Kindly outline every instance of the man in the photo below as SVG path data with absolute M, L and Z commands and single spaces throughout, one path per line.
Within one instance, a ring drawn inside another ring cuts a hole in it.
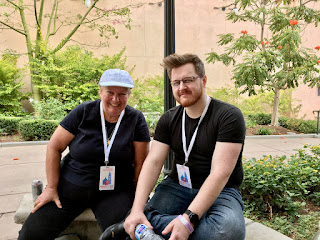
M 245 135 L 245 123 L 240 110 L 233 106 L 207 96 L 205 89 L 207 81 L 203 63 L 196 55 L 190 54 L 179 55 L 174 54 L 164 58 L 163 65 L 167 70 L 170 78 L 174 97 L 180 105 L 169 110 L 161 117 L 158 123 L 151 149 L 144 163 L 139 179 L 134 202 L 130 215 L 125 219 L 124 228 L 131 238 L 135 240 L 134 233 L 136 225 L 143 223 L 160 235 L 169 240 L 192 239 L 202 240 L 213 239 L 231 239 L 240 240 L 245 238 L 245 224 L 243 214 L 243 205 L 239 189 L 241 183 L 243 179 L 242 159 L 242 152 Z M 149 195 L 155 185 L 170 148 L 174 151 L 174 164 L 172 172 L 158 186 L 154 195 L 145 207 Z

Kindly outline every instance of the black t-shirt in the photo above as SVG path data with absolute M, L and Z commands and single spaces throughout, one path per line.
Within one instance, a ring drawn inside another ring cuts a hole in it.
M 105 166 L 104 161 L 104 154 L 102 128 L 100 114 L 100 100 L 83 103 L 74 108 L 61 122 L 60 125 L 75 136 L 75 137 L 69 145 L 69 152 L 65 159 L 65 162 L 61 171 L 61 176 L 74 184 L 81 186 L 99 188 L 100 166 Z M 108 166 L 115 166 L 115 190 L 123 189 L 127 189 L 134 186 L 134 173 L 133 162 L 135 153 L 132 141 L 145 142 L 149 142 L 150 138 L 149 131 L 144 116 L 140 111 L 136 110 L 129 106 L 126 106 L 124 115 L 113 143 L 110 153 Z M 116 124 L 106 122 L 107 131 L 109 136 Z
M 189 167 L 191 180 L 193 188 L 199 189 L 209 174 L 211 169 L 212 158 L 216 142 L 221 142 L 244 143 L 245 135 L 245 123 L 241 111 L 236 107 L 218 100 L 212 98 L 206 114 L 199 126 L 195 142 L 186 165 Z M 170 146 L 174 153 L 174 166 L 169 176 L 178 182 L 178 177 L 176 164 L 185 164 L 185 156 L 182 143 L 182 122 L 183 106 L 177 106 L 167 111 L 160 119 L 156 128 L 154 139 Z M 225 187 L 239 187 L 243 180 L 242 157 L 242 148 L 236 164 L 236 165 Z M 188 147 L 192 136 L 196 128 L 200 118 L 192 119 L 186 113 L 186 142 Z

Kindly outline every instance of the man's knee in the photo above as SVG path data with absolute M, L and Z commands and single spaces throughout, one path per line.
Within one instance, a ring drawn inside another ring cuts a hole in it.
M 190 239 L 195 240 L 208 239 L 231 240 L 241 240 L 245 238 L 245 222 L 243 217 L 240 217 L 235 214 L 231 213 L 227 215 L 223 214 L 219 216 L 217 215 L 204 216 L 206 218 L 201 220 L 199 225 L 194 233 Z

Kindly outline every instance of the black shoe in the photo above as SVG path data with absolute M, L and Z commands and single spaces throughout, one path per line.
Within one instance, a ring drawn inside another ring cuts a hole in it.
M 120 222 L 112 225 L 107 228 L 102 234 L 99 239 L 100 240 L 109 240 L 113 239 L 120 240 L 125 240 L 125 239 L 130 236 L 125 232 L 125 230 L 123 226 L 125 220 L 124 220 Z

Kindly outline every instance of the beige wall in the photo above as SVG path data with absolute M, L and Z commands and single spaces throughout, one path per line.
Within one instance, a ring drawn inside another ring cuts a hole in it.
M 101 48 L 97 49 L 93 47 L 88 49 L 94 52 L 98 56 L 104 54 L 110 55 L 118 52 L 124 47 L 126 47 L 127 65 L 131 67 L 135 65 L 135 70 L 133 74 L 133 78 L 152 76 L 158 74 L 163 74 L 163 70 L 160 64 L 164 54 L 164 6 L 162 1 L 152 0 L 147 1 L 145 0 L 138 1 L 126 0 L 101 0 L 98 4 L 99 7 L 109 9 L 115 7 L 119 7 L 131 5 L 132 18 L 131 31 L 119 25 L 115 25 L 119 33 L 119 39 L 111 39 L 109 47 Z M 241 30 L 246 30 L 251 34 L 259 34 L 260 28 L 248 23 L 238 23 L 234 24 L 225 20 L 225 13 L 232 10 L 233 6 L 229 6 L 226 11 L 222 11 L 221 7 L 234 3 L 234 1 L 216 0 L 217 1 L 207 0 L 175 0 L 176 16 L 176 53 L 192 52 L 197 54 L 205 61 L 206 54 L 212 50 L 220 52 L 222 50 L 217 48 L 217 35 L 229 32 L 240 34 Z M 226 67 L 220 63 L 212 64 L 205 63 L 209 86 L 215 88 L 219 88 L 226 85 L 233 86 L 233 83 L 229 80 L 232 76 L 232 66 Z M 300 87 L 293 92 L 293 99 L 299 99 L 303 105 L 300 116 L 307 115 L 307 118 L 313 119 L 312 110 L 320 109 L 320 97 L 315 94 L 316 89 L 310 89 L 306 87 Z M 24 41 L 26 40 L 20 35 L 11 31 L 6 31 L 2 30 L 0 33 L 0 50 L 8 49 L 13 49 L 22 54 L 26 52 Z M 76 41 L 68 44 L 85 43 L 88 45 L 97 45 L 103 40 L 94 33 L 80 26 L 79 32 L 72 38 Z M 71 13 L 78 13 L 83 14 L 86 10 L 82 0 L 64 0 L 59 4 L 63 13 L 62 17 L 67 16 Z M 312 48 L 319 43 L 320 33 L 319 28 L 307 28 L 304 35 L 304 44 Z M 62 37 L 66 36 L 70 28 L 63 28 L 52 40 L 52 46 L 56 45 Z M 46 0 L 46 10 L 50 12 L 52 0 Z M 26 76 L 26 81 L 25 90 L 30 90 L 30 82 Z M 26 56 L 20 58 L 19 63 L 22 66 L 26 61 Z M 315 7 L 320 6 L 319 2 Z M 31 13 L 28 17 L 32 17 Z

